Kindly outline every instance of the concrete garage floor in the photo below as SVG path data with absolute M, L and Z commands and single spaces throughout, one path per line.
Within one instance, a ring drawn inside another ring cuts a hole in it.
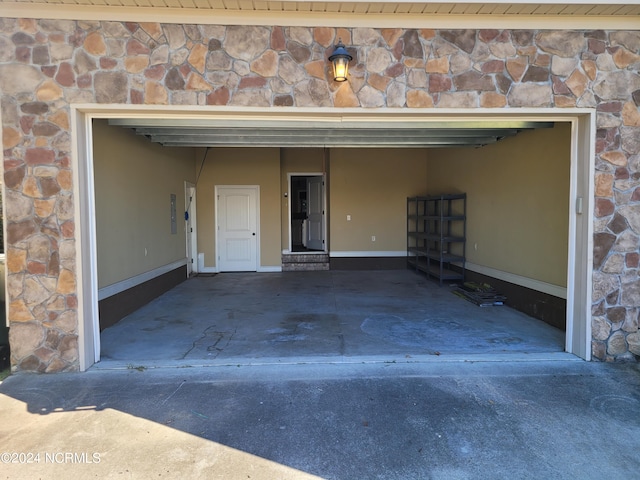
M 443 287 L 409 270 L 385 271 L 338 271 L 282 273 L 228 273 L 191 278 L 101 333 L 101 361 L 94 368 L 114 368 L 215 365 L 247 365 L 292 363 L 395 362 L 475 360 L 544 360 L 576 358 L 564 352 L 564 332 L 505 306 L 481 308 L 451 293 L 450 287 Z

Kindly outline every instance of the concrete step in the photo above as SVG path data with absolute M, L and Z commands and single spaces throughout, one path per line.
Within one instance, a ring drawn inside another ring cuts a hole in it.
M 282 254 L 282 271 L 320 271 L 329 270 L 329 255 L 322 253 L 320 254 Z
M 318 254 L 282 254 L 282 263 L 329 263 L 329 255 L 324 253 Z
M 282 272 L 307 271 L 329 271 L 329 263 L 283 263 L 282 268 Z

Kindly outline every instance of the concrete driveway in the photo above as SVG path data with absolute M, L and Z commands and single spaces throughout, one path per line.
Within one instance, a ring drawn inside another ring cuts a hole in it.
M 636 478 L 640 469 L 640 369 L 638 364 L 601 364 L 572 360 L 525 362 L 438 362 L 237 366 L 111 370 L 94 370 L 73 374 L 11 376 L 0 385 L 1 479 L 125 478 L 280 479 L 478 479 L 485 478 L 544 479 Z

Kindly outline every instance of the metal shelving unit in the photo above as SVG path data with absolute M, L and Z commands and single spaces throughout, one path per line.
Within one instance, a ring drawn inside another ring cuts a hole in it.
M 439 281 L 440 285 L 447 281 L 463 281 L 465 272 L 466 214 L 466 194 L 448 194 L 444 195 L 413 197 L 407 198 L 407 257 L 408 267 L 423 272 Z

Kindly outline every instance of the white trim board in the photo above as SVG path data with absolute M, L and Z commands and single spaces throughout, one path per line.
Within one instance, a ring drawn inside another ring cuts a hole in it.
M 567 288 L 563 287 L 511 273 L 484 266 L 466 262 L 464 267 L 468 270 L 507 282 L 557 297 L 567 299 Z
M 100 335 L 98 322 L 97 265 L 94 216 L 92 136 L 91 121 L 96 118 L 179 119 L 198 122 L 205 118 L 209 121 L 219 119 L 241 119 L 331 123 L 376 121 L 391 125 L 395 122 L 452 121 L 456 122 L 471 121 L 523 120 L 536 121 L 565 121 L 572 123 L 571 160 L 572 164 L 570 201 L 573 206 L 578 197 L 583 199 L 583 209 L 580 213 L 574 209 L 570 210 L 568 265 L 566 351 L 587 360 L 591 359 L 591 326 L 593 239 L 593 218 L 595 162 L 596 110 L 587 108 L 446 109 L 381 108 L 377 109 L 347 108 L 312 108 L 284 107 L 276 109 L 264 107 L 235 107 L 135 105 L 70 104 L 73 167 L 76 223 L 76 250 L 79 323 L 78 328 L 80 370 L 85 370 L 100 358 Z M 357 252 L 362 256 L 376 255 L 388 256 L 390 252 Z M 332 256 L 352 255 L 352 252 L 332 252 Z M 404 250 L 395 255 L 405 256 Z
M 165 274 L 187 264 L 187 259 L 185 258 L 178 261 L 165 265 L 149 271 L 121 281 L 102 288 L 98 290 L 98 299 L 99 301 L 122 292 Z
M 407 255 L 406 249 L 402 251 L 333 251 L 329 252 L 329 256 L 333 258 L 344 258 L 355 257 L 359 258 L 372 257 L 406 257 Z

